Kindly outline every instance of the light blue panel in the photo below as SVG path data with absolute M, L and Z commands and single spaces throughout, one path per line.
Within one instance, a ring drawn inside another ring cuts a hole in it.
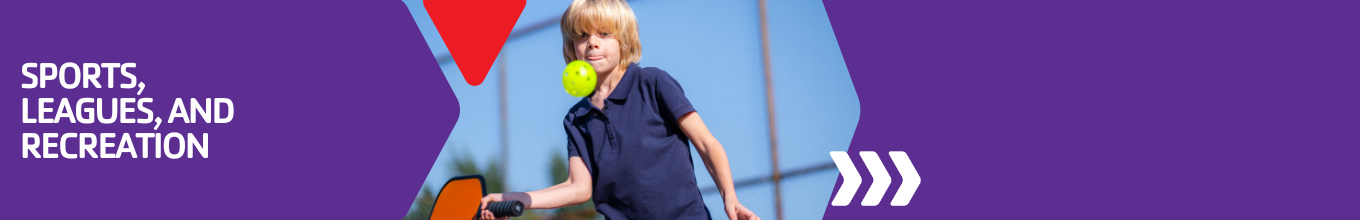
M 819 1 L 801 0 L 797 1 L 771 1 L 769 5 L 771 54 L 776 95 L 776 111 L 781 159 L 781 169 L 791 169 L 830 163 L 829 151 L 842 151 L 847 149 L 859 119 L 859 102 L 847 69 L 828 19 Z
M 771 55 L 776 102 L 781 170 L 786 171 L 824 164 L 832 162 L 828 152 L 847 150 L 859 119 L 859 102 L 831 26 L 820 1 L 804 0 L 789 1 L 770 1 L 768 5 Z M 785 181 L 783 191 L 786 216 L 798 216 L 790 219 L 810 219 L 815 216 L 819 219 L 833 191 L 838 172 L 832 170 Z
M 753 1 L 630 1 L 638 17 L 643 48 L 641 65 L 662 68 L 678 80 L 710 129 L 727 150 L 735 180 L 767 177 L 771 170 L 768 127 L 757 3 Z M 506 72 L 510 156 L 509 185 L 511 190 L 528 191 L 550 186 L 549 163 L 553 157 L 565 157 L 565 138 L 561 122 L 566 110 L 578 100 L 565 94 L 560 85 L 561 58 L 559 26 L 554 25 L 506 42 L 501 57 L 483 84 L 475 87 L 467 85 L 453 62 L 441 65 L 460 102 L 461 113 L 459 121 L 427 180 L 427 185 L 438 185 L 448 178 L 450 161 L 468 152 L 483 165 L 500 154 L 499 76 L 502 64 Z M 769 1 L 772 60 L 780 147 L 781 169 L 785 171 L 831 162 L 826 152 L 846 149 L 858 119 L 858 101 L 826 15 L 819 1 Z M 786 219 L 819 216 L 829 198 L 837 173 L 833 171 L 823 171 L 813 175 L 784 180 L 784 206 Z M 516 31 L 543 20 L 559 18 L 570 1 L 564 0 L 529 1 L 516 26 Z M 738 196 L 749 207 L 765 218 L 774 218 L 773 185 L 769 183 L 738 189 Z M 435 55 L 447 55 L 447 50 L 419 1 L 407 0 L 408 7 Z M 696 177 L 701 188 L 712 187 L 712 181 L 697 154 L 694 158 Z M 721 200 L 714 193 L 705 195 L 705 201 L 718 218 L 724 217 Z
M 785 219 L 789 220 L 798 219 L 822 219 L 826 207 L 831 199 L 831 192 L 834 188 L 835 182 L 840 173 L 834 169 L 829 169 L 807 174 L 792 178 L 786 178 L 782 180 L 782 191 Z M 886 196 L 883 205 L 887 203 L 891 196 Z M 861 187 L 867 187 L 867 183 Z
M 567 7 L 573 1 L 569 0 L 528 0 L 524 9 L 519 19 L 515 25 L 515 30 L 522 30 L 522 29 L 547 19 L 551 19 L 555 22 L 560 21 L 560 17 Z M 550 28 L 548 31 L 556 32 L 558 30 Z

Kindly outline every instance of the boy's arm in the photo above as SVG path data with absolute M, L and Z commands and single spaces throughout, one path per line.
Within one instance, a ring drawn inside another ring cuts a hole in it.
M 692 142 L 710 174 L 722 197 L 725 202 L 732 201 L 736 201 L 732 179 L 730 172 L 730 167 L 724 150 L 714 136 L 709 131 L 696 112 L 690 112 L 680 117 L 679 122 L 680 128 Z
M 526 193 L 533 199 L 533 204 L 527 204 L 527 208 L 538 209 L 547 209 L 560 208 L 584 203 L 590 199 L 592 195 L 592 183 L 591 176 L 582 159 L 579 156 L 569 157 L 569 177 L 564 183 L 544 189 Z
M 729 219 L 760 219 L 749 210 L 740 204 L 735 193 L 734 186 L 727 157 L 722 146 L 710 132 L 702 120 L 696 112 L 688 112 L 678 119 L 680 128 L 692 142 L 710 174 L 723 199 Z
M 535 209 L 549 209 L 565 207 L 584 203 L 590 199 L 592 194 L 592 183 L 591 176 L 582 159 L 577 156 L 569 157 L 569 178 L 562 183 L 540 190 L 525 193 L 523 192 L 497 193 L 490 194 L 483 198 L 481 207 L 486 207 L 487 203 L 496 201 L 517 200 L 525 204 L 526 208 Z M 483 210 L 483 216 L 490 220 L 490 212 Z

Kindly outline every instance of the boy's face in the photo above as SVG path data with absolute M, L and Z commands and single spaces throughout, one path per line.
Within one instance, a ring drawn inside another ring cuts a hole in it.
M 575 41 L 575 49 L 576 57 L 587 62 L 599 73 L 611 73 L 620 63 L 620 44 L 613 33 L 606 33 L 598 31 L 592 31 L 592 33 L 586 33 Z

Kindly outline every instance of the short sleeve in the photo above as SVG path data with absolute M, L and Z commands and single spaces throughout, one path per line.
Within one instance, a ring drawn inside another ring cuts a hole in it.
M 582 136 L 580 135 L 580 131 L 573 129 L 570 118 L 566 118 L 568 119 L 564 119 L 564 128 L 567 135 L 567 139 L 566 144 L 567 148 L 568 158 L 575 156 L 580 156 L 578 150 L 578 146 L 577 141 L 582 140 Z
M 656 91 L 659 104 L 670 113 L 671 119 L 675 120 L 687 113 L 696 111 L 686 97 L 682 88 L 676 80 L 667 73 L 663 71 L 658 72 L 656 82 Z

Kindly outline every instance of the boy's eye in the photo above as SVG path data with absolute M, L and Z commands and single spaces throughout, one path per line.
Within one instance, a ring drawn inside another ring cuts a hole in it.
M 579 36 L 582 38 L 588 37 L 592 34 L 590 33 L 579 33 Z M 611 35 L 610 33 L 599 33 L 597 34 L 601 37 L 607 37 Z

